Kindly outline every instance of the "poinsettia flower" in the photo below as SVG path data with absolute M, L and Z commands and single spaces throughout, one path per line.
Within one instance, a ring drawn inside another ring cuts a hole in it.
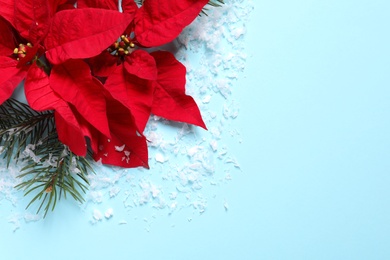
M 45 33 L 47 33 L 48 22 L 59 7 L 67 3 L 65 0 L 49 1 L 50 2 L 40 0 L 30 1 L 22 0 L 18 1 L 10 0 L 0 0 L 2 7 L 0 13 L 0 72 L 3 76 L 0 80 L 0 105 L 11 96 L 14 90 L 21 81 L 26 77 L 29 65 L 33 62 L 39 62 L 37 58 L 42 54 L 43 47 L 39 44 Z
M 0 105 L 11 96 L 15 89 L 18 85 L 25 77 L 27 73 L 26 67 L 18 67 L 18 62 L 17 57 L 21 58 L 25 53 L 26 49 L 29 49 L 29 46 L 23 46 L 18 47 L 24 50 L 24 53 L 21 49 L 21 53 L 14 53 L 16 45 L 16 36 L 11 25 L 0 17 L 0 75 L 2 75 L 0 78 Z
M 170 105 L 165 106 L 168 112 L 164 114 L 162 106 L 154 109 L 159 115 L 168 119 L 194 124 L 206 128 L 196 104 L 193 99 L 185 94 L 185 68 L 172 56 L 161 54 L 151 55 L 147 52 L 137 47 L 155 47 L 172 41 L 188 24 L 194 20 L 208 1 L 198 1 L 184 0 L 175 4 L 150 0 L 145 0 L 140 8 L 135 11 L 134 19 L 129 27 L 128 35 L 124 35 L 105 52 L 89 61 L 95 76 L 106 77 L 105 84 L 106 89 L 119 101 L 130 110 L 135 119 L 138 128 L 142 133 L 152 111 L 153 103 L 164 102 L 166 98 Z M 175 87 L 171 87 L 164 97 L 161 90 L 164 83 L 158 83 L 168 77 L 170 69 L 175 80 L 180 79 L 175 82 Z M 156 59 L 162 60 L 166 58 L 171 64 L 173 58 L 176 66 L 167 66 L 161 61 L 157 67 Z M 154 91 L 157 85 L 158 91 Z M 172 106 L 176 109 L 168 109 Z M 179 72 L 175 71 L 179 67 Z M 163 71 L 158 74 L 158 70 Z

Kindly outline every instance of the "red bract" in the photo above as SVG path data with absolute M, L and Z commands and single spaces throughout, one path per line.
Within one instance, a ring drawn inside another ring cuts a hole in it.
M 103 85 L 91 76 L 89 67 L 83 60 L 70 60 L 62 64 L 54 66 L 50 75 L 50 87 L 63 99 L 74 106 L 81 115 L 92 125 L 103 134 L 108 137 L 110 137 L 106 113 L 106 105 L 103 93 Z
M 145 0 L 144 3 L 136 13 L 134 20 L 134 31 L 137 42 L 145 47 L 151 47 L 163 45 L 175 39 L 185 27 L 191 23 L 199 14 L 202 9 L 210 0 L 183 0 L 177 1 Z
M 55 110 L 55 117 L 56 127 L 60 141 L 69 146 L 70 150 L 76 154 L 82 156 L 86 156 L 87 148 L 86 141 L 81 127 L 69 104 L 59 97 L 51 88 L 49 82 L 49 77 L 34 63 L 29 70 L 29 77 L 27 77 L 25 84 L 25 93 L 31 107 L 38 111 Z
M 7 21 L 13 26 L 15 27 L 14 24 L 14 18 L 15 4 L 15 0 L 0 0 L 0 7 L 1 5 L 0 12 L 0 17 L 2 17 Z
M 14 24 L 15 28 L 23 38 L 28 39 L 30 43 L 34 45 L 39 43 L 43 37 L 47 32 L 51 17 L 55 14 L 51 13 L 52 9 L 49 5 L 47 0 L 15 0 L 15 6 L 14 17 L 15 15 Z
M 142 166 L 148 169 L 148 153 L 146 139 L 139 133 L 135 124 L 133 118 L 128 109 L 115 99 L 108 93 L 106 93 L 107 107 L 107 115 L 109 119 L 109 125 L 111 133 L 111 138 L 108 139 L 100 134 L 98 141 L 99 143 L 98 152 L 94 154 L 94 159 L 103 163 L 124 167 L 133 167 Z
M 105 87 L 112 97 L 124 105 L 130 112 L 132 116 L 134 116 L 136 125 L 141 133 L 143 131 L 150 116 L 153 99 L 153 85 L 148 81 L 140 78 L 136 76 L 129 74 L 124 68 L 124 64 L 117 66 L 117 67 L 107 80 L 105 84 Z
M 0 17 L 0 76 L 0 105 L 11 96 L 14 90 L 21 81 L 25 78 L 26 74 L 26 67 L 18 68 L 18 62 L 13 56 L 15 46 L 16 48 L 15 36 L 11 26 L 5 21 Z
M 185 94 L 185 85 L 186 81 L 185 77 L 186 73 L 186 68 L 169 52 L 158 51 L 150 54 L 156 59 L 158 71 L 158 75 L 157 79 L 154 83 L 155 87 L 154 96 L 154 101 L 152 107 L 152 113 L 167 119 L 193 124 L 201 127 L 206 128 L 198 108 L 193 98 Z
M 109 10 L 88 8 L 84 9 L 66 10 L 57 13 L 53 19 L 48 33 L 43 43 L 47 49 L 46 56 L 49 61 L 54 64 L 59 64 L 70 59 L 80 59 L 89 58 L 97 55 L 107 48 L 113 42 L 119 37 L 132 20 L 132 15 Z

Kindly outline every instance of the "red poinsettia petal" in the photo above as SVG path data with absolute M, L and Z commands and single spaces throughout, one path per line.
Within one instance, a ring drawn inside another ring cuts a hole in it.
M 60 141 L 69 147 L 71 151 L 80 156 L 85 156 L 87 151 L 86 142 L 84 135 L 76 118 L 68 103 L 59 97 L 51 88 L 49 84 L 49 79 L 43 70 L 42 70 L 34 63 L 30 68 L 25 83 L 25 94 L 30 107 L 38 111 L 55 110 L 55 117 L 56 127 Z
M 13 49 L 17 46 L 16 45 L 13 33 L 10 24 L 0 17 L 0 56 L 9 56 L 13 53 Z
M 119 65 L 116 69 L 107 79 L 105 86 L 106 90 L 111 94 L 113 98 L 117 100 L 130 110 L 131 114 L 134 116 L 136 124 L 140 132 L 143 132 L 150 115 L 151 111 L 151 107 L 153 102 L 153 86 L 147 81 L 134 76 L 128 74 L 123 67 L 123 65 Z
M 71 60 L 62 64 L 53 66 L 50 77 L 50 84 L 52 89 L 62 98 L 66 101 L 74 105 L 77 111 L 93 126 L 103 134 L 108 137 L 110 136 L 106 112 L 106 105 L 103 93 L 103 88 L 102 84 L 92 78 L 88 65 L 83 60 Z
M 138 7 L 134 0 L 122 0 L 122 5 L 121 3 L 122 9 L 122 11 L 125 13 L 134 14 L 138 9 Z
M 147 161 L 147 147 L 146 140 L 136 140 L 137 143 L 142 144 L 142 153 L 146 155 L 146 159 L 141 159 L 137 153 L 133 152 L 131 148 L 129 147 L 122 141 L 112 134 L 111 140 L 103 137 L 99 139 L 99 144 L 100 150 L 93 155 L 94 160 L 99 161 L 104 164 L 112 165 L 121 167 L 130 168 L 142 166 L 142 167 L 149 168 Z M 133 139 L 129 137 L 127 142 L 134 142 L 129 139 Z
M 99 140 L 99 152 L 94 155 L 94 159 L 103 163 L 124 167 L 136 167 L 141 166 L 149 169 L 148 162 L 148 153 L 146 139 L 138 133 L 137 128 L 134 123 L 132 115 L 129 112 L 123 105 L 111 97 L 107 93 L 107 100 L 108 108 L 107 113 L 109 117 L 109 121 L 111 133 L 111 138 L 109 139 L 102 137 Z
M 80 126 L 76 126 L 70 123 L 69 119 L 71 118 L 75 120 L 74 116 L 71 112 L 71 110 L 67 111 L 67 114 L 63 111 L 55 110 L 55 118 L 56 128 L 58 135 L 58 139 L 64 144 L 68 146 L 71 151 L 75 154 L 79 156 L 85 156 L 87 152 L 87 144 L 84 136 Z
M 51 17 L 52 8 L 47 0 L 15 0 L 15 28 L 19 31 L 20 35 L 29 41 L 34 44 L 38 43 L 41 40 L 42 36 L 46 34 L 49 26 L 49 22 Z
M 117 11 L 89 8 L 83 9 L 65 10 L 57 13 L 54 17 L 49 32 L 46 37 L 44 43 L 47 50 L 46 55 L 47 59 L 53 64 L 58 64 L 70 59 L 90 58 L 99 54 L 119 38 L 133 18 L 132 15 L 121 13 Z
M 135 51 L 130 54 L 130 55 L 126 57 L 124 64 L 125 68 L 129 74 L 131 74 L 143 79 L 151 80 L 155 80 L 157 77 L 157 72 L 156 63 L 153 57 L 147 52 L 143 50 L 135 50 Z
M 0 56 L 0 104 L 1 104 L 9 98 L 10 98 L 13 92 L 20 82 L 24 79 L 26 75 L 26 71 L 24 67 L 20 69 L 16 67 L 17 65 L 17 61 L 11 58 Z
M 98 1 L 94 0 L 78 0 L 77 3 L 77 8 L 98 8 L 112 10 L 118 11 L 118 0 L 102 0 Z
M 0 12 L 0 17 L 2 17 L 6 20 L 14 27 L 15 27 L 15 5 L 15 1 L 17 0 L 0 0 L 0 7 L 1 5 Z
M 189 123 L 199 126 L 205 129 L 206 128 L 197 105 L 192 97 L 185 94 L 186 70 L 185 66 L 180 63 L 171 53 L 162 51 L 152 52 L 151 54 L 156 60 L 158 71 L 158 78 L 155 83 L 154 101 L 152 107 L 152 113 L 158 116 L 171 120 Z
M 146 47 L 153 47 L 162 45 L 170 42 L 178 36 L 182 30 L 194 20 L 199 14 L 202 9 L 210 0 L 188 0 L 172 1 L 150 0 L 146 0 L 134 17 L 136 40 L 142 45 Z
M 118 57 L 112 55 L 107 51 L 103 51 L 102 53 L 97 56 L 93 57 L 88 60 L 89 65 L 90 65 L 93 75 L 100 77 L 108 77 L 115 69 L 117 67 Z

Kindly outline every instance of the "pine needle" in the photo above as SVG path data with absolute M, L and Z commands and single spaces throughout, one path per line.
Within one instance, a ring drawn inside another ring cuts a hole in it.
M 7 167 L 9 167 L 11 161 L 20 162 L 25 162 L 25 166 L 21 169 L 21 173 L 18 177 L 24 180 L 15 188 L 24 190 L 26 196 L 35 193 L 35 195 L 27 206 L 30 207 L 33 203 L 38 202 L 39 206 L 37 212 L 44 211 L 44 217 L 49 211 L 53 211 L 58 201 L 62 196 L 66 199 L 68 195 L 80 203 L 84 201 L 83 195 L 87 190 L 89 185 L 87 177 L 89 171 L 94 172 L 88 160 L 92 154 L 88 154 L 87 158 L 77 156 L 71 152 L 68 148 L 59 141 L 54 121 L 54 115 L 52 111 L 42 112 L 37 112 L 33 110 L 27 105 L 13 99 L 9 99 L 0 106 L 0 153 L 4 153 L 3 157 L 7 162 Z

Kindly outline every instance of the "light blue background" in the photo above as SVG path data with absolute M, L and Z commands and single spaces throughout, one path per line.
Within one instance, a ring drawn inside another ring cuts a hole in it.
M 149 233 L 138 221 L 126 225 L 108 224 L 95 226 L 86 224 L 78 207 L 66 202 L 59 206 L 55 215 L 37 223 L 25 225 L 22 230 L 12 233 L 7 225 L 0 225 L 4 231 L 0 237 L 0 259 L 109 259 L 233 259 L 390 259 L 390 126 L 389 122 L 390 106 L 389 40 L 390 2 L 385 0 L 355 1 L 274 0 L 270 1 L 256 1 L 245 39 L 249 56 L 245 71 L 234 87 L 234 95 L 240 106 L 240 115 L 235 121 L 242 134 L 242 145 L 232 140 L 230 146 L 235 149 L 243 174 L 216 192 L 224 193 L 229 203 L 229 212 L 221 210 L 220 201 L 211 201 L 206 214 L 189 222 L 185 214 L 178 213 L 168 218 L 156 218 Z

